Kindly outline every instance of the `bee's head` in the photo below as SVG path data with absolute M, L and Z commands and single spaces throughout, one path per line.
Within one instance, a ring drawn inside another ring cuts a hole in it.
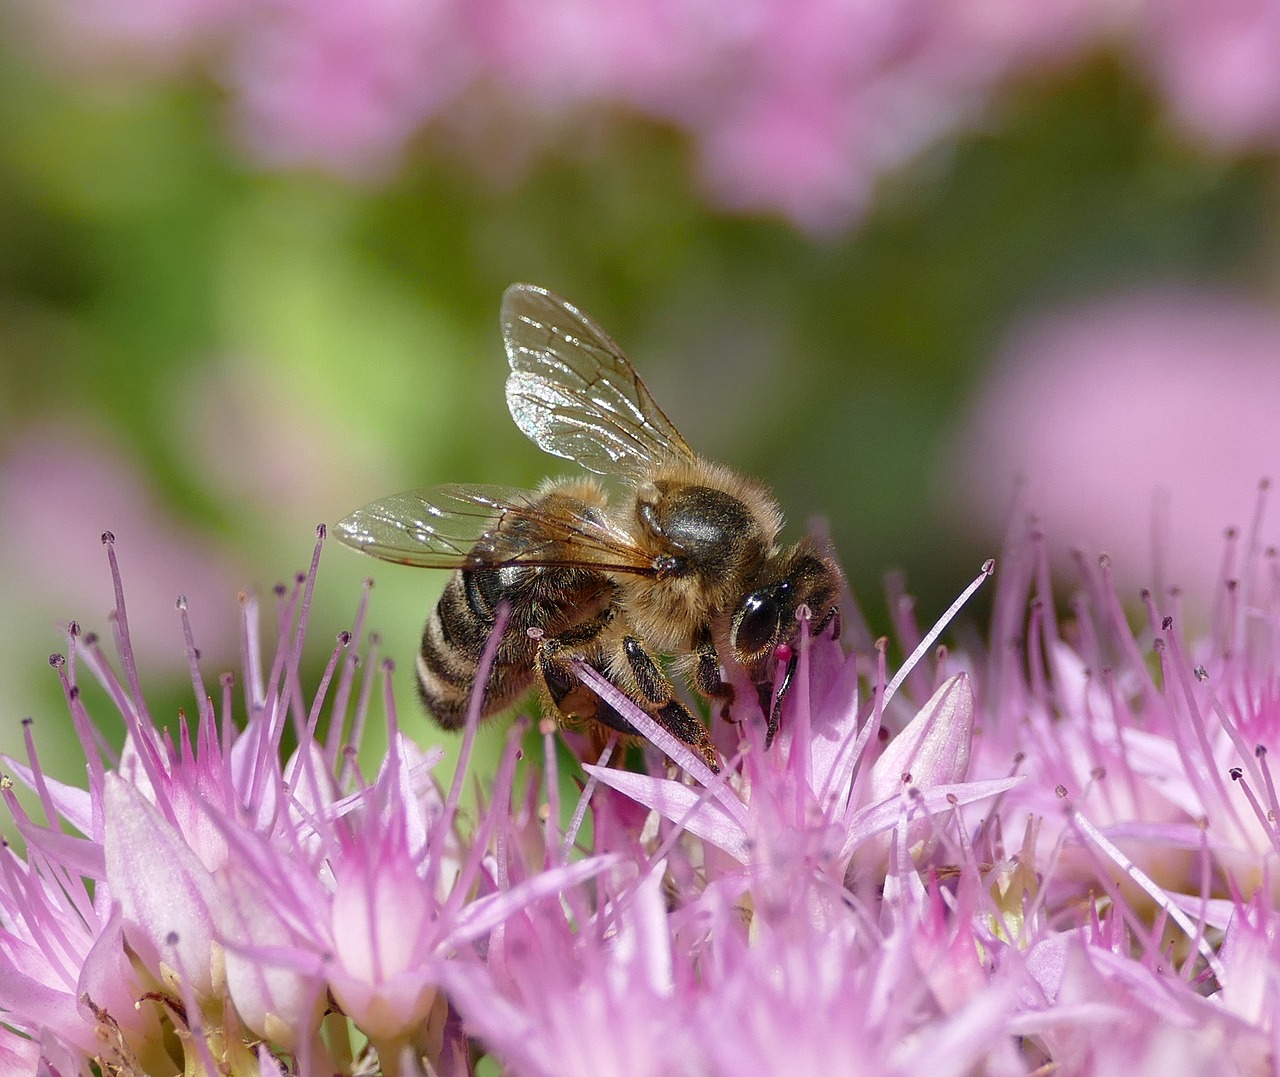
M 834 622 L 838 625 L 839 571 L 833 562 L 817 553 L 811 540 L 805 539 L 769 559 L 752 589 L 742 598 L 732 618 L 729 640 L 734 657 L 746 668 L 756 682 L 772 677 L 773 661 L 780 647 L 791 645 L 798 635 L 802 621 L 799 616 L 802 606 L 808 610 L 807 618 L 815 632 L 824 630 Z
M 751 590 L 740 601 L 731 621 L 729 641 L 734 656 L 745 668 L 757 692 L 761 710 L 767 721 L 765 747 L 771 744 L 779 728 L 782 705 L 797 666 L 799 651 L 792 645 L 806 621 L 815 634 L 832 627 L 834 637 L 839 635 L 840 622 L 838 602 L 842 576 L 834 561 L 817 553 L 811 540 L 807 539 L 769 558 Z M 784 667 L 775 698 L 774 687 L 780 662 Z

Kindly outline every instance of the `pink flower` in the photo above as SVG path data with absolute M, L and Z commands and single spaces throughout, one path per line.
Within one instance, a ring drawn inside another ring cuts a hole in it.
M 233 50 L 231 76 L 239 91 L 237 129 L 252 155 L 269 166 L 318 165 L 339 174 L 361 179 L 379 178 L 397 163 L 407 142 L 417 129 L 453 98 L 472 76 L 474 61 L 465 34 L 464 9 L 453 0 L 373 0 L 355 5 L 344 0 L 316 0 L 302 5 L 259 1 L 258 11 Z
M 1181 125 L 1202 141 L 1223 151 L 1280 145 L 1280 4 L 1273 0 L 1147 0 L 1141 9 L 1145 33 L 1138 43 Z
M 377 182 L 391 175 L 424 129 L 460 130 L 482 168 L 500 176 L 585 112 L 623 108 L 678 127 L 691 141 L 704 183 L 719 204 L 734 211 L 779 213 L 815 232 L 843 227 L 865 211 L 879 182 L 942 141 L 987 120 L 1004 89 L 1118 43 L 1152 74 L 1178 121 L 1198 139 L 1225 150 L 1275 145 L 1280 132 L 1280 7 L 1275 0 L 1052 0 L 1031 5 L 1013 0 L 883 0 L 757 0 L 729 6 L 701 0 L 549 0 L 535 6 L 507 0 L 372 0 L 358 5 L 329 0 L 294 5 L 277 0 L 59 0 L 52 10 L 67 67 L 103 66 L 102 53 L 125 51 L 132 69 L 165 70 L 208 61 L 229 90 L 235 132 L 252 158 L 269 167 L 319 167 L 345 177 Z
M 564 803 L 554 723 L 542 722 L 543 772 L 523 762 L 526 720 L 514 723 L 495 777 L 470 809 L 460 800 L 478 716 L 466 726 L 461 767 L 447 791 L 433 780 L 440 751 L 417 747 L 398 729 L 387 664 L 356 657 L 366 606 L 336 643 L 315 691 L 303 689 L 302 654 L 316 566 L 276 593 L 277 652 L 264 663 L 254 600 L 243 603 L 243 682 L 205 686 L 185 610 L 179 611 L 197 704 L 171 737 L 155 725 L 141 691 L 123 602 L 117 608 L 118 662 L 73 625 L 54 664 L 86 756 L 86 789 L 59 784 L 43 773 L 33 742 L 0 787 L 28 851 L 0 850 L 0 1058 L 19 1072 L 188 1072 L 205 1075 L 472 1073 L 473 1043 L 513 1075 L 873 1071 L 879 1073 L 1255 1073 L 1269 1066 L 1280 1018 L 1275 884 L 1280 806 L 1268 759 L 1280 731 L 1280 570 L 1253 534 L 1231 558 L 1210 631 L 1195 633 L 1179 593 L 1145 594 L 1138 630 L 1125 617 L 1110 565 L 1081 562 L 1081 594 L 1068 621 L 1053 610 L 1044 537 L 1015 528 L 1001 562 L 990 651 L 955 654 L 934 645 L 955 611 L 991 571 L 991 563 L 927 634 L 896 604 L 905 662 L 891 678 L 886 644 L 870 644 L 854 610 L 846 611 L 855 647 L 803 632 L 778 735 L 768 750 L 754 692 L 742 691 L 728 721 L 713 724 L 725 764 L 718 774 L 586 666 L 579 674 L 649 739 L 644 773 L 588 764 L 576 805 Z M 104 746 L 79 690 L 86 676 L 98 681 L 128 731 L 118 758 Z M 362 776 L 355 755 L 375 697 L 383 699 L 389 748 L 375 775 Z M 10 786 L 17 779 L 33 791 L 40 815 L 27 816 Z M 232 721 L 235 696 L 243 695 L 245 722 Z
M 1173 584 L 1184 586 L 1191 600 L 1208 593 L 1220 569 L 1223 526 L 1248 524 L 1259 478 L 1280 474 L 1280 431 L 1273 404 L 1280 396 L 1280 316 L 1267 307 L 1232 297 L 1192 291 L 1164 291 L 1092 304 L 1037 320 L 1018 333 L 979 394 L 945 479 L 966 524 L 991 540 L 1003 532 L 1016 480 L 1022 480 L 1021 503 L 1033 509 L 1045 534 L 1069 541 L 1088 555 L 1108 552 L 1124 593 L 1145 585 L 1160 591 Z
M 113 520 L 127 547 L 121 554 L 126 570 L 137 565 L 138 584 L 131 607 L 133 643 L 142 662 L 185 670 L 185 660 L 172 646 L 173 598 L 184 591 L 191 599 L 192 619 L 206 654 L 228 660 L 236 647 L 235 627 L 214 612 L 229 604 L 237 574 L 230 560 L 213 539 L 178 521 L 162 508 L 155 492 L 148 488 L 135 462 L 110 440 L 77 426 L 33 425 L 18 433 L 0 464 L 0 556 L 6 566 L 7 601 L 38 625 L 64 623 L 69 610 L 81 608 L 94 615 L 105 614 L 114 603 L 109 580 L 102 574 L 99 535 L 104 520 Z
M 202 1075 L 260 1065 L 246 1043 L 256 1035 L 295 1057 L 303 1071 L 338 1071 L 351 1046 L 318 1034 L 328 998 L 338 999 L 350 1021 L 389 1061 L 405 1052 L 440 1063 L 466 1054 L 460 1027 L 437 988 L 441 966 L 463 957 L 507 917 L 609 868 L 615 856 L 589 857 L 474 894 L 497 816 L 509 808 L 501 800 L 480 817 L 472 842 L 460 848 L 455 827 L 462 770 L 446 800 L 430 778 L 440 752 L 423 753 L 399 735 L 386 677 L 391 667 L 370 664 L 362 675 L 342 633 L 314 699 L 302 692 L 302 647 L 320 547 L 309 572 L 277 593 L 279 634 L 275 659 L 263 668 L 255 601 L 245 598 L 243 620 L 245 726 L 232 722 L 233 681 L 224 676 L 217 708 L 203 682 L 183 601 L 179 603 L 196 703 L 194 722 L 179 724 L 177 743 L 153 722 L 142 694 L 122 599 L 115 611 L 120 667 L 114 670 L 95 640 L 70 627 L 68 655 L 53 657 L 88 764 L 88 790 L 62 786 L 45 776 L 29 740 L 30 763 L 5 762 L 40 797 L 45 824 L 27 818 L 5 778 L 3 793 L 29 849 L 26 863 L 6 849 L 0 865 L 0 1005 L 12 1027 L 31 1037 L 44 1061 L 62 1072 L 78 1072 L 88 1064 L 162 1073 L 176 1065 Z M 357 745 L 375 683 L 384 698 L 392 750 L 373 784 L 365 783 L 354 764 Z M 86 669 L 119 708 L 128 734 L 119 758 L 106 750 L 81 698 L 79 677 Z M 287 766 L 280 757 L 286 730 L 300 744 Z M 117 591 L 120 583 L 112 536 L 104 535 Z M 330 731 L 321 738 L 317 722 L 331 698 Z M 518 757 L 513 743 L 505 769 L 508 793 Z
M 704 790 L 675 779 L 586 766 L 593 778 L 631 797 L 728 857 L 717 870 L 736 870 L 764 855 L 782 862 L 812 859 L 836 879 L 850 880 L 867 868 L 882 875 L 893 839 L 904 848 L 936 847 L 936 839 L 950 824 L 940 818 L 960 807 L 1002 794 L 1020 782 L 1018 778 L 965 782 L 975 712 L 968 677 L 963 672 L 945 680 L 914 715 L 907 711 L 902 728 L 882 753 L 875 734 L 885 720 L 883 682 L 870 707 L 859 705 L 857 662 L 829 638 L 804 640 L 794 699 L 776 750 L 765 752 L 758 723 L 749 726 L 741 772 L 726 778 L 713 778 L 681 745 L 669 740 L 643 712 L 590 670 L 582 670 L 583 679 L 704 783 Z
M 165 71 L 191 59 L 199 50 L 233 28 L 255 0 L 139 0 L 135 3 L 121 3 L 116 0 L 53 0 L 45 14 L 53 20 L 59 46 L 69 59 L 99 67 L 104 64 L 104 49 L 113 60 L 135 66 L 142 63 L 149 70 Z
M 185 62 L 193 41 L 214 40 L 219 74 L 230 88 L 236 133 L 253 158 L 270 167 L 318 166 L 343 176 L 375 181 L 391 174 L 423 128 L 463 129 L 481 167 L 502 176 L 533 146 L 544 144 L 582 112 L 622 107 L 687 131 L 715 199 L 732 210 L 781 213 L 812 230 L 838 228 L 864 211 L 880 178 L 974 121 L 1009 80 L 1084 51 L 1114 17 L 1106 0 L 1053 0 L 1029 13 L 1023 4 L 945 0 L 935 3 L 754 0 L 738 5 L 668 0 L 554 0 L 533 6 L 502 0 L 466 5 L 457 0 L 283 3 L 278 0 L 190 0 L 171 11 L 136 14 L 124 0 L 96 0 L 92 18 L 75 8 L 61 47 L 75 54 L 91 53 L 98 37 L 152 51 L 154 66 Z M 494 125 L 501 137 L 474 136 Z

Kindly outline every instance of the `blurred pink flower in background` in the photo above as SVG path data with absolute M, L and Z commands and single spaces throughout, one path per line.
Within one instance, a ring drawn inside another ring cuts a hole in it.
M 235 584 L 246 578 L 213 538 L 177 521 L 163 507 L 134 464 L 118 446 L 80 426 L 35 425 L 13 437 L 7 453 L 0 457 L 0 560 L 5 566 L 4 587 L 8 609 L 24 611 L 16 621 L 24 632 L 34 630 L 42 637 L 74 615 L 105 614 L 115 603 L 109 579 L 104 578 L 101 533 L 107 529 L 128 542 L 120 557 L 133 580 L 130 627 L 137 653 L 148 668 L 186 669 L 184 657 L 173 654 L 172 639 L 178 620 L 174 602 L 185 593 L 198 645 L 212 659 L 233 657 L 237 643 L 235 624 L 227 615 L 234 607 Z
M 1171 0 L 1134 4 L 1113 0 L 1057 0 L 1039 5 L 971 0 L 892 0 L 888 3 L 844 0 L 757 0 L 728 9 L 699 0 L 564 0 L 532 7 L 498 0 L 468 5 L 459 0 L 280 3 L 276 0 L 185 0 L 178 4 L 133 3 L 129 0 L 60 0 L 54 50 L 80 66 L 117 60 L 122 50 L 143 61 L 139 70 L 174 69 L 200 58 L 229 86 L 233 126 L 251 158 L 267 166 L 317 166 L 346 177 L 376 181 L 393 171 L 421 130 L 436 122 L 472 124 L 487 110 L 520 118 L 520 138 L 550 138 L 558 126 L 526 123 L 620 105 L 687 130 L 713 198 L 734 210 L 778 211 L 807 228 L 828 229 L 857 218 L 880 178 L 987 115 L 998 92 L 1016 81 L 1083 58 L 1092 47 L 1119 42 L 1148 70 L 1188 134 L 1220 150 L 1275 142 L 1280 133 L 1280 0 Z M 507 137 L 477 150 L 482 169 L 508 166 Z
M 1033 5 L 1006 0 L 888 0 L 756 0 L 728 8 L 701 0 L 563 0 L 531 6 L 502 0 L 465 4 L 459 0 L 281 3 L 277 0 L 189 0 L 173 5 L 113 0 L 61 0 L 55 49 L 79 67 L 93 57 L 126 50 L 142 58 L 141 71 L 178 67 L 197 56 L 206 58 L 230 89 L 232 122 L 251 157 L 270 167 L 316 166 L 350 178 L 376 180 L 390 174 L 424 126 L 459 118 L 472 127 L 483 111 L 520 118 L 518 138 L 550 139 L 558 125 L 526 122 L 619 105 L 687 130 L 714 200 L 735 210 L 780 212 L 806 228 L 825 230 L 848 223 L 863 211 L 879 178 L 989 114 L 994 97 L 1011 83 L 1083 58 L 1096 46 L 1120 42 L 1147 69 L 1188 133 L 1220 149 L 1274 142 L 1280 133 L 1280 0 L 1059 0 Z M 499 136 L 477 151 L 482 169 L 508 166 L 508 138 Z
M 55 19 L 60 30 L 58 44 L 71 64 L 103 62 L 103 50 L 126 53 L 131 64 L 142 61 L 143 69 L 152 71 L 179 68 L 208 43 L 227 31 L 255 0 L 135 0 L 129 3 L 118 0 L 54 0 L 46 9 L 47 17 Z
M 1143 44 L 1157 79 L 1178 120 L 1197 137 L 1218 148 L 1280 144 L 1280 3 L 1275 0 L 1147 0 L 1142 16 L 1148 32 Z
M 948 468 L 951 505 L 964 504 L 969 522 L 986 537 L 1000 534 L 1008 517 L 1017 479 L 1025 482 L 1021 503 L 1038 516 L 1046 532 L 1068 540 L 1087 554 L 1112 553 L 1126 593 L 1134 586 L 1195 585 L 1207 591 L 1222 562 L 1223 523 L 1250 525 L 1260 479 L 1280 477 L 1280 313 L 1250 301 L 1207 292 L 1169 290 L 1114 299 L 1041 318 L 1016 335 L 978 397 Z
M 473 75 L 475 64 L 464 27 L 465 8 L 452 0 L 367 0 L 356 5 L 345 0 L 314 0 L 305 4 L 261 3 L 230 46 L 229 78 L 239 91 L 236 126 L 252 155 L 268 166 L 317 165 L 350 178 L 377 178 L 394 165 L 417 128 L 444 105 Z
M 1051 64 L 1076 59 L 1124 21 L 1131 9 L 1112 0 L 1058 0 L 1034 6 L 966 0 L 867 2 L 758 0 L 729 8 L 704 2 L 573 0 L 530 6 L 499 0 L 467 5 L 455 0 L 379 0 L 357 5 L 334 0 L 288 6 L 272 0 L 193 0 L 152 17 L 125 0 L 63 0 L 55 47 L 80 65 L 97 50 L 116 57 L 121 47 L 144 55 L 143 70 L 181 65 L 200 51 L 229 88 L 232 123 L 252 157 L 269 167 L 317 166 L 347 177 L 378 179 L 393 169 L 423 127 L 459 118 L 472 127 L 482 111 L 519 118 L 519 138 L 550 138 L 559 125 L 527 122 L 620 105 L 690 132 L 705 181 L 719 203 L 738 210 L 781 212 L 803 226 L 822 231 L 846 223 L 863 210 L 878 179 L 981 116 L 1004 84 Z M 506 167 L 511 149 L 500 136 L 478 150 L 480 167 Z
M 1073 55 L 1097 34 L 1104 5 L 1093 0 L 1059 0 L 1030 9 L 1013 3 L 846 3 L 839 0 L 816 0 L 805 4 L 760 4 L 756 20 L 734 49 L 708 62 L 710 93 L 670 104 L 669 113 L 695 131 L 704 171 L 719 202 L 736 209 L 780 211 L 803 226 L 817 230 L 830 229 L 862 214 L 880 177 L 899 168 L 941 138 L 954 133 L 979 116 L 1005 80 L 1053 58 Z
M 270 167 L 316 166 L 350 178 L 379 180 L 395 168 L 420 130 L 438 121 L 478 119 L 475 107 L 528 120 L 621 105 L 689 132 L 705 182 L 718 203 L 736 210 L 780 212 L 804 227 L 827 231 L 862 213 L 878 180 L 942 140 L 981 120 L 1006 85 L 1081 58 L 1103 43 L 1126 41 L 1190 134 L 1221 150 L 1275 141 L 1280 132 L 1280 0 L 1146 0 L 1057 0 L 1032 6 L 1007 0 L 888 0 L 757 0 L 728 8 L 701 0 L 563 0 L 531 6 L 500 0 L 465 5 L 460 0 L 281 3 L 276 0 L 189 0 L 173 5 L 110 0 L 61 0 L 57 48 L 76 63 L 123 48 L 143 58 L 142 71 L 177 67 L 197 56 L 209 57 L 231 93 L 232 124 L 252 158 Z M 499 170 L 509 163 L 505 137 L 479 149 L 479 165 Z M 520 123 L 520 138 L 551 138 L 556 126 Z

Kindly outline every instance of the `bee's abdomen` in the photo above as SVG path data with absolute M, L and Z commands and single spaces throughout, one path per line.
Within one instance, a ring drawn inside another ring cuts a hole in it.
M 444 729 L 459 729 L 465 722 L 480 661 L 495 624 L 495 610 L 503 589 L 495 570 L 462 570 L 453 574 L 425 626 L 417 662 L 417 685 L 424 706 Z M 527 638 L 522 630 L 514 632 L 509 629 L 500 643 L 481 705 L 481 719 L 503 708 L 531 685 L 532 677 Z

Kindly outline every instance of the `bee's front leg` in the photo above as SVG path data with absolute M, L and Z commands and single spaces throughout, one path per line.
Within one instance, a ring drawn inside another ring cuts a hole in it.
M 696 636 L 694 642 L 695 665 L 693 671 L 694 685 L 701 694 L 711 700 L 721 702 L 720 716 L 723 720 L 730 721 L 730 708 L 735 698 L 734 686 L 722 678 L 720 658 L 709 629 L 704 627 Z
M 777 695 L 773 697 L 773 678 L 756 683 L 761 708 L 767 719 L 765 745 L 766 749 L 770 747 L 779 729 L 783 703 L 788 694 L 796 672 L 799 656 L 799 649 L 792 649 L 786 661 L 781 680 L 777 687 Z

